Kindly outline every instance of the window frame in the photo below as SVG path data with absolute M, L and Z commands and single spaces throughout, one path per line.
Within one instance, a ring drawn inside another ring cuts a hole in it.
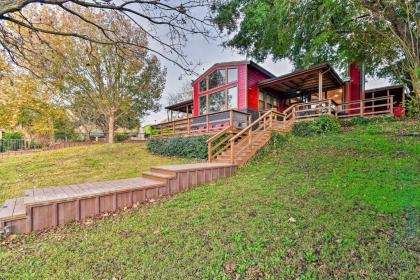
M 198 92 L 202 94 L 207 93 L 208 91 L 217 89 L 224 86 L 227 86 L 233 83 L 238 83 L 239 79 L 239 65 L 234 65 L 236 66 L 227 66 L 219 68 L 216 68 L 206 75 L 200 80 L 198 82 Z M 223 71 L 225 72 L 224 79 L 224 83 L 221 85 L 211 89 L 209 87 L 209 76 L 215 72 L 216 71 Z M 229 82 L 228 81 L 228 71 L 233 69 L 237 70 L 236 71 L 236 80 Z M 206 90 L 202 91 L 200 89 L 200 85 L 202 81 L 206 80 Z

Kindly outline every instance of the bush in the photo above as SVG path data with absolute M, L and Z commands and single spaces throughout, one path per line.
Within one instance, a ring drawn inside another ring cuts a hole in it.
M 314 121 L 304 121 L 296 123 L 292 130 L 292 134 L 298 136 L 310 136 L 331 133 L 339 133 L 341 126 L 340 121 L 336 117 L 330 116 L 322 116 Z
M 407 112 L 407 116 L 410 118 L 415 118 L 413 119 L 420 118 L 420 103 L 419 99 L 415 96 L 409 95 L 408 94 L 404 104 L 406 108 Z
M 5 132 L 3 135 L 3 140 L 20 140 L 24 139 L 24 135 L 22 133 L 18 132 Z
M 298 136 L 312 136 L 316 134 L 315 130 L 312 125 L 313 122 L 311 121 L 300 121 L 302 122 L 297 122 L 294 126 L 292 130 L 292 134 Z
M 346 127 L 357 126 L 361 126 L 371 124 L 380 124 L 380 123 L 396 121 L 396 118 L 393 116 L 379 116 L 377 117 L 364 118 L 362 117 L 356 117 L 349 119 L 340 121 L 341 125 L 341 126 Z
M 196 137 L 179 137 L 175 138 L 153 139 L 149 140 L 147 146 L 149 151 L 156 154 L 167 156 L 172 156 L 188 158 L 207 159 L 208 147 L 206 141 L 209 138 L 206 136 L 200 136 Z
M 122 142 L 128 140 L 130 136 L 128 135 L 130 134 L 118 133 L 114 135 L 114 141 L 117 142 Z

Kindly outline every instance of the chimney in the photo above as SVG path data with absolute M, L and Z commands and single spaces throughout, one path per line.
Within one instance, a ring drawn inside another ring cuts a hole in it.
M 364 66 L 363 64 L 361 68 L 357 63 L 353 63 L 349 65 L 349 73 L 350 79 L 348 97 L 348 101 L 352 101 L 359 100 L 364 98 L 364 89 L 365 81 Z

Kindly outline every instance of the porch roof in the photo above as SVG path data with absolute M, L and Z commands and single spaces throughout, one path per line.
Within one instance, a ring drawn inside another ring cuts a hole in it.
M 318 92 L 319 86 L 319 73 L 322 73 L 322 86 L 323 90 L 329 90 L 342 87 L 344 83 L 332 66 L 327 63 L 315 66 L 303 70 L 299 70 L 291 73 L 274 78 L 265 80 L 258 83 L 259 88 L 281 93 L 288 94 L 300 92 L 301 93 L 311 93 Z
M 165 107 L 165 109 L 172 111 L 174 111 L 186 113 L 192 113 L 193 111 L 193 99 L 188 100 L 184 101 Z

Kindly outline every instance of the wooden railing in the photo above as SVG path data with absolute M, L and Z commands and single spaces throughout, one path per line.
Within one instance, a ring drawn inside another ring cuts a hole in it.
M 225 111 L 217 112 L 195 117 L 166 122 L 155 125 L 152 126 L 152 132 L 151 137 L 166 137 L 186 135 L 195 135 L 216 133 L 229 127 L 235 127 L 242 128 L 248 126 L 251 120 L 251 116 L 250 114 L 235 110 L 229 110 Z
M 322 100 L 313 102 L 295 104 L 286 109 L 283 113 L 285 115 L 284 120 L 287 121 L 292 119 L 296 121 L 316 118 L 322 115 L 333 115 L 339 118 L 346 118 L 358 116 L 368 116 L 386 114 L 393 114 L 393 96 L 385 96 L 387 97 L 382 97 L 346 102 L 339 105 L 331 99 Z

